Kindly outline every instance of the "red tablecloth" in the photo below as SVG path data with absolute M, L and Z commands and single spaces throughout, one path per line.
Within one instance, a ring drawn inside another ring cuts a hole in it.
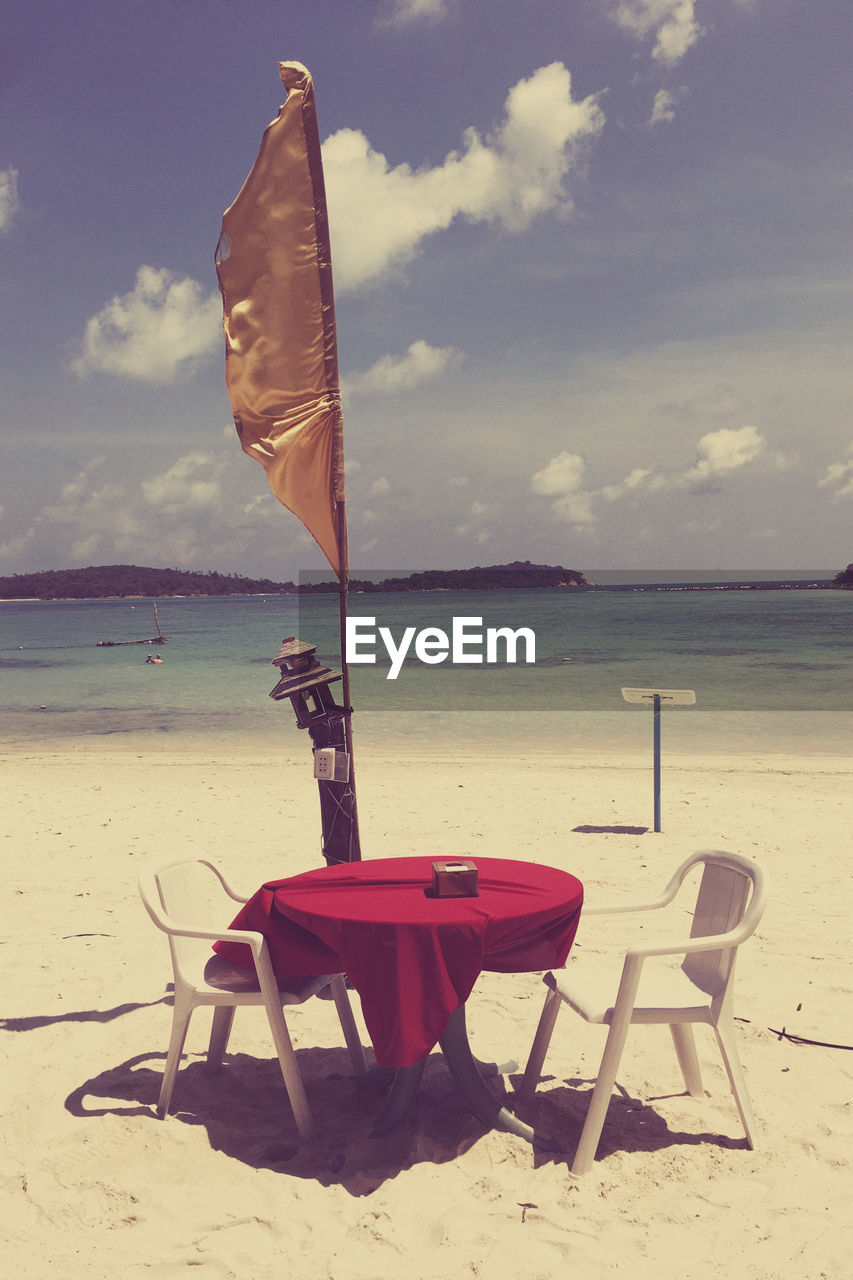
M 450 1015 L 466 1001 L 481 970 L 500 972 L 536 971 L 564 965 L 575 935 L 584 896 L 578 879 L 557 869 L 519 861 L 478 858 L 479 897 L 440 900 L 431 896 L 432 857 L 408 857 L 372 860 L 319 868 L 287 879 L 268 882 L 247 902 L 230 927 L 259 931 L 266 937 L 277 976 L 300 977 L 329 972 L 346 972 L 361 998 L 364 1017 L 380 1065 L 410 1066 L 426 1057 L 445 1031 Z M 243 944 L 217 942 L 214 949 L 234 963 L 251 964 L 250 953 Z

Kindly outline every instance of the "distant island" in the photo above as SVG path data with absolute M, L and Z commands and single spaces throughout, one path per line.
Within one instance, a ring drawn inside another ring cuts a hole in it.
M 580 588 L 593 586 L 579 571 L 559 566 L 552 566 L 516 561 L 508 564 L 457 570 L 431 570 L 377 580 L 350 578 L 349 586 L 350 592 L 365 593 L 464 590 Z M 338 587 L 335 581 L 300 584 L 299 591 L 306 594 L 336 592 Z
M 0 599 L 35 599 L 40 600 L 124 598 L 163 598 L 177 596 L 229 596 L 263 594 L 288 594 L 297 591 L 293 583 L 275 583 L 267 579 L 256 580 L 213 572 L 207 573 L 125 565 L 111 565 L 68 570 L 46 571 L 0 578 Z
M 76 569 L 45 571 L 0 578 L 0 600 L 12 601 L 77 599 L 264 596 L 338 593 L 337 580 L 302 583 L 247 578 L 239 575 L 122 565 L 111 565 Z M 853 563 L 831 581 L 813 582 L 651 583 L 602 587 L 586 579 L 579 570 L 515 560 L 506 564 L 465 569 L 419 571 L 406 576 L 393 576 L 375 580 L 350 578 L 350 593 L 556 589 L 653 591 L 853 589 Z
M 126 565 L 112 565 L 65 570 L 45 571 L 0 578 L 0 600 L 31 600 L 186 597 L 311 594 L 338 592 L 337 581 L 297 585 L 293 581 L 281 582 L 208 572 L 197 572 Z M 375 581 L 350 579 L 351 592 L 370 592 L 581 587 L 591 586 L 580 572 L 557 566 L 538 565 L 525 561 L 502 565 L 461 570 L 427 571 Z

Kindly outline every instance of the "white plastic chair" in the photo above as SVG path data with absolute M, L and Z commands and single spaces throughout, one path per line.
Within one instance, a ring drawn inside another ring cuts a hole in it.
M 312 1117 L 281 1006 L 300 1004 L 330 986 L 354 1069 L 359 1073 L 365 1069 L 364 1055 L 342 975 L 326 975 L 289 982 L 276 980 L 266 942 L 261 932 L 227 929 L 227 922 L 236 913 L 232 903 L 244 904 L 248 899 L 231 889 L 221 871 L 206 859 L 174 858 L 146 863 L 139 872 L 138 887 L 144 905 L 155 925 L 168 935 L 174 973 L 174 1007 L 170 1042 L 157 1109 L 161 1117 L 167 1115 L 191 1014 L 198 1005 L 214 1006 L 207 1062 L 214 1071 L 221 1066 L 237 1005 L 264 1005 L 299 1136 L 308 1141 L 314 1134 Z M 224 937 L 251 947 L 255 971 L 233 965 L 211 951 L 211 942 Z M 222 906 L 210 907 L 211 896 Z
M 738 854 L 700 851 L 682 862 L 658 899 L 647 903 L 584 908 L 584 916 L 655 910 L 673 901 L 687 874 L 697 865 L 704 866 L 688 940 L 633 946 L 625 953 L 615 997 L 614 970 L 602 975 L 594 958 L 574 957 L 567 968 L 542 979 L 550 987 L 518 1094 L 529 1099 L 537 1085 L 560 1008 L 566 1003 L 588 1022 L 610 1026 L 592 1097 L 572 1165 L 572 1174 L 586 1174 L 593 1162 L 631 1023 L 668 1023 L 687 1090 L 693 1097 L 704 1094 L 691 1023 L 706 1023 L 713 1027 L 749 1147 L 755 1147 L 755 1120 L 737 1049 L 732 1009 L 734 972 L 737 947 L 755 931 L 766 906 L 765 876 L 757 863 Z M 684 955 L 680 969 L 645 964 L 653 957 L 670 957 Z

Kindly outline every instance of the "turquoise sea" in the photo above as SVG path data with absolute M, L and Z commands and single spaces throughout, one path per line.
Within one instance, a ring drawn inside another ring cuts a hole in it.
M 664 726 L 691 750 L 714 749 L 715 727 L 737 733 L 745 748 L 772 751 L 785 742 L 827 754 L 851 750 L 853 714 L 853 592 L 829 590 L 677 590 L 663 589 L 449 592 L 352 595 L 350 616 L 375 619 L 398 639 L 404 627 L 452 629 L 452 617 L 480 618 L 482 627 L 531 628 L 536 636 L 536 663 L 425 666 L 410 655 L 395 682 L 387 678 L 391 663 L 379 643 L 376 666 L 351 666 L 355 736 L 374 748 L 384 741 L 422 750 L 450 739 L 501 750 L 574 746 L 607 749 L 646 742 L 650 714 L 621 700 L 622 686 L 694 689 L 697 706 L 668 712 Z M 268 698 L 278 676 L 270 662 L 285 635 L 316 644 L 320 659 L 339 667 L 337 600 L 330 596 L 161 599 L 158 612 L 166 637 L 162 666 L 147 665 L 148 645 L 96 646 L 99 640 L 123 641 L 156 635 L 150 600 L 11 602 L 0 604 L 0 747 L 11 749 L 134 747 L 140 750 L 266 748 L 304 751 L 289 705 Z

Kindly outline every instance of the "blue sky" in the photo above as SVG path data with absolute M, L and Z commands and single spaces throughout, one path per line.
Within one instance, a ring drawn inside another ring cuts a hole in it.
M 310 536 L 271 496 L 262 470 L 239 450 L 224 386 L 224 348 L 213 260 L 221 215 L 237 194 L 282 98 L 277 61 L 301 60 L 314 77 L 328 191 L 344 406 L 352 571 L 455 567 L 527 559 L 584 569 L 841 569 L 853 556 L 853 414 L 851 410 L 852 98 L 849 85 L 853 8 L 846 0 L 320 0 L 307 3 L 207 0 L 7 0 L 0 52 L 0 285 L 3 291 L 0 418 L 0 574 L 123 561 L 286 578 L 324 563 Z

